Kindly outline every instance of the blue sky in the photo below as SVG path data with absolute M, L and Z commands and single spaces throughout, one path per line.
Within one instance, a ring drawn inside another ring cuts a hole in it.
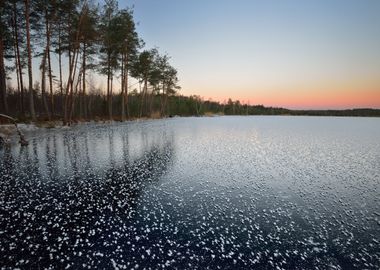
M 138 32 L 145 42 L 147 48 L 158 47 L 161 52 L 167 52 L 172 58 L 172 64 L 178 69 L 183 94 L 197 94 L 204 97 L 222 101 L 228 97 L 266 105 L 296 107 L 342 107 L 363 106 L 374 97 L 380 97 L 380 1 L 376 0 L 283 0 L 265 0 L 260 1 L 250 0 L 135 0 L 131 1 L 119 1 L 119 7 L 134 6 L 135 19 L 138 23 Z M 331 103 L 332 99 L 344 98 L 348 95 L 351 99 L 347 104 Z

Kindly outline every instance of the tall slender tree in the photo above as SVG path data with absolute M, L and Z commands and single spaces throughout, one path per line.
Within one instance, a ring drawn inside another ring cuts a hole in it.
M 28 71 L 29 87 L 28 86 L 29 93 L 29 106 L 31 117 L 33 121 L 36 121 L 36 117 L 34 103 L 33 85 L 32 68 L 32 52 L 31 47 L 30 26 L 30 1 L 28 0 L 24 0 L 25 8 L 26 31 L 27 38 L 27 42 L 28 62 Z
M 66 0 L 64 1 L 60 0 L 51 1 L 51 9 L 54 10 L 50 20 L 50 24 L 51 44 L 54 49 L 54 51 L 58 56 L 58 70 L 59 76 L 58 81 L 60 97 L 60 104 L 62 115 L 64 115 L 64 110 L 67 99 L 66 98 L 67 96 L 64 90 L 63 75 L 63 62 L 65 52 L 69 57 L 69 63 L 71 63 L 71 57 L 73 29 L 75 27 L 73 24 L 75 16 L 77 16 L 77 8 L 79 4 L 78 0 Z
M 19 14 L 20 12 L 20 8 L 18 4 L 20 2 L 17 0 L 12 0 L 12 17 L 13 37 L 14 41 L 15 59 L 15 68 L 17 75 L 17 81 L 19 96 L 19 101 L 21 113 L 22 117 L 25 115 L 24 102 L 24 91 L 23 70 L 25 61 L 22 56 L 20 45 L 23 43 L 23 39 L 20 34 L 20 18 Z
M 101 65 L 100 72 L 107 76 L 107 105 L 109 121 L 113 119 L 113 110 L 112 106 L 113 100 L 113 93 L 112 89 L 113 81 L 113 73 L 117 66 L 117 42 L 115 42 L 117 39 L 115 28 L 115 22 L 114 18 L 118 10 L 117 0 L 105 0 L 104 12 L 102 15 L 101 26 L 100 26 L 102 37 L 100 52 Z
M 6 92 L 6 77 L 4 59 L 4 43 L 3 34 L 1 34 L 0 37 L 0 84 L 1 104 L 2 110 L 4 113 L 8 113 L 7 93 Z
M 163 70 L 162 82 L 163 100 L 162 106 L 161 108 L 161 112 L 163 116 L 167 116 L 168 114 L 168 97 L 172 95 L 176 94 L 180 87 L 178 84 L 177 70 L 173 67 L 169 65 L 167 65 Z
M 87 91 L 86 74 L 89 69 L 94 69 L 94 61 L 93 56 L 96 52 L 96 44 L 99 40 L 98 35 L 98 23 L 99 19 L 97 6 L 89 5 L 87 9 L 84 11 L 82 21 L 80 28 L 81 33 L 80 37 L 80 41 L 82 49 L 82 70 L 81 74 L 82 86 L 82 90 L 80 93 L 79 107 L 80 118 L 87 118 L 87 97 L 86 99 Z
M 49 85 L 50 97 L 50 105 L 52 114 L 56 113 L 55 112 L 55 108 L 53 90 L 53 78 L 51 64 L 51 38 L 52 32 L 51 28 L 52 26 L 51 22 L 53 18 L 55 15 L 55 10 L 54 1 L 47 1 L 45 0 L 46 2 L 44 9 L 45 28 L 46 34 L 46 51 L 48 70 Z
M 121 89 L 121 120 L 125 122 L 126 116 L 126 110 L 129 117 L 128 108 L 128 79 L 129 71 L 131 60 L 136 58 L 138 48 L 141 48 L 142 42 L 138 37 L 133 19 L 132 11 L 128 9 L 124 9 L 119 11 L 115 17 L 112 22 L 115 39 L 114 41 L 116 45 L 114 54 L 115 52 L 120 61 L 119 68 L 120 66 Z
M 66 39 L 69 58 L 69 72 L 66 85 L 64 107 L 64 125 L 70 125 L 71 123 L 72 108 L 74 105 L 74 84 L 75 78 L 77 71 L 77 66 L 78 62 L 80 45 L 81 27 L 83 19 L 83 15 L 86 11 L 88 9 L 88 5 L 87 1 L 84 1 L 78 13 L 77 6 L 77 2 L 71 1 L 67 4 L 67 9 L 72 10 L 66 26 Z
M 0 100 L 1 112 L 8 113 L 7 91 L 6 78 L 6 68 L 5 63 L 6 51 L 8 50 L 11 43 L 11 35 L 9 31 L 9 22 L 3 14 L 5 14 L 9 12 L 9 5 L 5 2 L 0 2 L 0 14 L 2 14 L 0 17 Z
M 48 50 L 48 46 L 46 46 L 45 50 L 44 50 L 40 67 L 41 73 L 41 96 L 43 103 L 44 108 L 50 122 L 51 119 L 51 116 L 49 108 L 47 103 L 46 96 L 46 72 L 47 60 Z

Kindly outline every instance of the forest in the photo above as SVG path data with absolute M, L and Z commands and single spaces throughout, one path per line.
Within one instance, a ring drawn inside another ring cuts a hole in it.
M 39 121 L 62 120 L 65 126 L 77 121 L 86 121 L 95 119 L 124 121 L 128 119 L 145 118 L 155 118 L 175 116 L 195 116 L 215 114 L 227 115 L 307 115 L 370 116 L 380 116 L 380 110 L 365 109 L 336 111 L 328 110 L 308 111 L 266 107 L 259 105 L 253 106 L 229 99 L 223 103 L 204 99 L 199 96 L 184 96 L 179 93 L 180 88 L 177 69 L 170 64 L 170 56 L 162 53 L 156 48 L 145 48 L 144 41 L 138 36 L 132 8 L 120 9 L 116 0 L 106 0 L 103 5 L 84 0 L 11 0 L 0 2 L 0 112 L 15 117 L 20 121 Z M 93 76 L 105 77 L 106 89 L 102 89 L 93 82 Z M 34 74 L 35 69 L 38 62 L 38 74 Z
M 63 1 L 51 0 L 29 1 L 11 0 L 1 2 L 0 69 L 1 111 L 21 119 L 36 121 L 41 120 L 62 119 L 65 124 L 69 124 L 75 119 L 89 120 L 95 117 L 124 120 L 133 117 L 150 117 L 154 115 L 164 116 L 168 114 L 168 98 L 179 91 L 177 71 L 169 62 L 170 58 L 167 54 L 161 54 L 156 48 L 144 50 L 144 42 L 137 34 L 132 9 L 119 9 L 116 0 L 106 0 L 103 6 L 90 1 L 68 0 Z M 96 88 L 89 75 L 103 75 L 106 79 L 106 89 Z M 33 64 L 39 61 L 39 74 L 33 74 Z M 128 81 L 131 76 L 139 82 L 132 85 Z M 11 88 L 10 80 L 18 86 Z M 119 82 L 119 87 L 115 88 L 115 81 Z

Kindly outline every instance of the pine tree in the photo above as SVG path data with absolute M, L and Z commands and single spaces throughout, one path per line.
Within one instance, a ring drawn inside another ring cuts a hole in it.
M 28 89 L 29 93 L 29 106 L 31 117 L 33 121 L 36 121 L 36 117 L 34 103 L 33 85 L 32 68 L 32 54 L 30 28 L 30 1 L 28 0 L 24 0 L 25 8 L 26 31 L 27 38 L 27 42 L 28 62 L 28 79 L 29 85 Z

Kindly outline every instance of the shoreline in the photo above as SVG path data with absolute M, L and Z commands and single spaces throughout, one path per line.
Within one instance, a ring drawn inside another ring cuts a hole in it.
M 123 121 L 115 120 L 104 120 L 106 119 L 98 120 L 100 119 L 85 121 L 75 121 L 70 125 L 64 125 L 62 120 L 50 121 L 24 122 L 18 122 L 17 125 L 22 132 L 28 136 L 32 135 L 32 136 L 39 132 L 45 132 L 51 130 L 69 130 L 73 128 L 85 125 L 106 125 L 115 124 L 132 123 L 146 121 L 162 120 L 166 119 L 177 118 L 186 118 L 195 117 L 199 118 L 218 117 L 264 117 L 268 116 L 273 117 L 324 117 L 329 118 L 333 117 L 340 118 L 380 118 L 379 116 L 345 115 L 319 115 L 297 114 L 298 115 L 290 114 L 276 114 L 272 115 L 268 114 L 252 115 L 228 115 L 207 113 L 199 116 L 191 115 L 193 116 L 181 116 L 177 115 L 168 117 L 151 117 L 135 118 Z M 14 124 L 6 123 L 0 123 L 0 138 L 13 142 L 18 136 L 16 128 Z

